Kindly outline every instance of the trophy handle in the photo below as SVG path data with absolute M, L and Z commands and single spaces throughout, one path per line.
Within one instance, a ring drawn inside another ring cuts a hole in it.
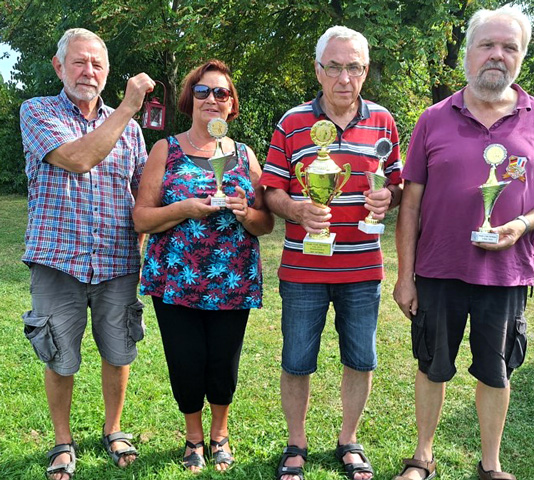
M 304 173 L 302 171 L 303 164 L 302 162 L 298 162 L 295 169 L 295 174 L 296 178 L 302 187 L 302 193 L 305 195 L 309 196 L 308 189 L 305 184 L 303 180 Z
M 346 184 L 350 177 L 351 173 L 351 167 L 349 163 L 345 163 L 347 164 L 344 164 L 344 172 L 341 178 L 343 178 L 342 179 L 341 183 L 337 187 L 334 196 L 335 199 L 341 195 L 343 186 Z

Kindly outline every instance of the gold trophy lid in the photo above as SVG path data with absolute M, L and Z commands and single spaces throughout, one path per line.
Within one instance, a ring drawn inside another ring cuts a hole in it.
M 208 122 L 207 128 L 210 135 L 215 138 L 220 139 L 226 136 L 228 130 L 228 126 L 226 121 L 221 118 L 214 118 Z
M 311 129 L 310 135 L 313 142 L 320 147 L 319 149 L 317 158 L 307 167 L 307 172 L 318 174 L 329 174 L 341 172 L 341 168 L 329 157 L 329 151 L 326 147 L 335 141 L 337 134 L 337 130 L 335 126 L 331 121 L 325 120 L 320 120 L 313 125 Z
M 496 176 L 496 167 L 504 162 L 506 158 L 507 154 L 507 150 L 503 145 L 499 144 L 490 144 L 485 148 L 483 156 L 486 163 L 490 165 L 491 167 L 490 173 L 484 185 L 495 185 L 499 183 Z

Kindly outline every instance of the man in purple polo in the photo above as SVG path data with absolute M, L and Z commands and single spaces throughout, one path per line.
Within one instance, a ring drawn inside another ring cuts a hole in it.
M 465 88 L 425 111 L 419 120 L 412 136 L 403 173 L 405 188 L 397 226 L 397 243 L 399 268 L 394 297 L 403 312 L 412 322 L 412 346 L 419 367 L 415 381 L 418 442 L 413 458 L 404 460 L 404 468 L 396 479 L 432 479 L 435 475 L 436 461 L 433 456 L 433 440 L 443 404 L 446 384 L 456 374 L 455 361 L 468 317 L 470 321 L 470 342 L 472 361 L 469 371 L 477 380 L 476 403 L 481 435 L 481 460 L 477 466 L 479 479 L 515 479 L 513 475 L 502 472 L 500 461 L 500 446 L 510 396 L 509 377 L 524 360 L 526 345 L 524 312 L 528 285 L 534 284 L 534 255 L 531 230 L 534 225 L 534 189 L 526 187 L 534 181 L 534 99 L 513 82 L 519 73 L 531 35 L 529 19 L 516 9 L 504 7 L 494 11 L 484 10 L 477 11 L 470 21 L 466 37 L 465 71 L 468 84 Z M 486 183 L 493 168 L 496 175 L 492 182 L 510 181 L 496 202 L 491 219 L 492 231 L 498 234 L 496 243 L 471 242 L 471 233 L 478 230 L 484 220 L 483 200 L 479 186 Z
M 100 96 L 109 72 L 107 48 L 101 38 L 86 29 L 69 29 L 60 40 L 52 63 L 64 89 L 57 96 L 33 98 L 23 103 L 21 110 L 21 128 L 28 180 L 28 225 L 26 233 L 26 249 L 23 259 L 31 268 L 32 310 L 24 314 L 25 332 L 40 360 L 45 363 L 45 387 L 55 435 L 55 447 L 48 453 L 49 465 L 46 474 L 50 480 L 69 480 L 74 473 L 76 460 L 75 445 L 70 428 L 70 414 L 74 375 L 80 368 L 81 359 L 80 346 L 87 322 L 87 309 L 91 309 L 92 332 L 102 358 L 102 386 L 105 408 L 105 416 L 102 440 L 107 452 L 118 467 L 125 467 L 135 460 L 137 452 L 130 441 L 131 435 L 120 432 L 120 422 L 130 365 L 137 355 L 136 342 L 143 338 L 142 305 L 137 299 L 140 262 L 139 244 L 131 216 L 136 191 L 147 155 L 140 127 L 131 117 L 141 108 L 145 93 L 153 89 L 154 83 L 144 72 L 129 79 L 123 100 L 116 110 L 106 107 Z

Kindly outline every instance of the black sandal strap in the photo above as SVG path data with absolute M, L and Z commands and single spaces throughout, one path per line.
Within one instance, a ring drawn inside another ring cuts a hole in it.
M 195 467 L 204 468 L 206 464 L 204 456 L 199 454 L 195 450 L 188 455 L 183 457 L 183 465 L 187 468 L 195 466 Z M 201 447 L 205 447 L 204 441 L 198 442 L 200 443 L 195 444 L 187 440 L 186 441 L 186 448 L 188 447 L 193 450 Z

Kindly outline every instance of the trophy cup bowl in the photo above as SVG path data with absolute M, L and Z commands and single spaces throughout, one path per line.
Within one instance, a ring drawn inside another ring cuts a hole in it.
M 211 206 L 215 206 L 226 207 L 226 198 L 227 198 L 222 189 L 223 179 L 225 170 L 229 162 L 233 159 L 234 155 L 233 153 L 229 153 L 219 157 L 212 157 L 208 159 L 208 161 L 213 170 L 217 188 L 216 193 L 212 196 L 211 201 Z
M 334 141 L 337 135 L 336 127 L 331 121 L 323 120 L 315 123 L 311 130 L 311 137 L 313 142 L 320 147 L 317 158 L 303 171 L 303 165 L 300 161 L 295 167 L 295 175 L 302 188 L 303 194 L 309 197 L 314 205 L 325 208 L 330 204 L 332 200 L 341 194 L 341 190 L 350 177 L 351 171 L 350 164 L 345 164 L 343 171 L 330 157 L 326 147 Z M 328 256 L 333 254 L 335 238 L 335 234 L 330 232 L 327 227 L 318 234 L 307 234 L 303 241 L 303 253 Z
M 302 163 L 299 162 L 295 171 L 297 178 L 303 189 L 315 205 L 324 208 L 328 206 L 332 200 L 341 194 L 341 189 L 350 176 L 350 165 L 345 163 L 343 174 L 341 168 L 337 167 L 337 171 L 324 172 L 315 172 L 309 167 L 303 174 L 302 169 Z M 320 234 L 309 234 L 312 239 L 320 239 L 329 238 L 330 234 L 329 229 L 325 227 Z
M 484 210 L 484 222 L 478 231 L 473 231 L 471 234 L 471 241 L 475 242 L 494 243 L 492 244 L 498 243 L 499 237 L 499 233 L 492 233 L 491 228 L 490 219 L 493 209 L 498 198 L 506 186 L 512 182 L 508 181 L 502 181 L 494 184 L 484 184 L 478 187 L 479 188 L 483 198 Z
M 383 137 L 376 142 L 374 147 L 375 153 L 379 160 L 378 170 L 375 172 L 366 171 L 365 173 L 369 186 L 372 191 L 378 190 L 386 186 L 387 182 L 383 169 L 383 165 L 391 153 L 393 148 L 392 142 L 388 138 Z M 368 234 L 384 234 L 385 226 L 375 219 L 372 212 L 370 212 L 363 221 L 359 221 L 358 228 L 361 231 Z

